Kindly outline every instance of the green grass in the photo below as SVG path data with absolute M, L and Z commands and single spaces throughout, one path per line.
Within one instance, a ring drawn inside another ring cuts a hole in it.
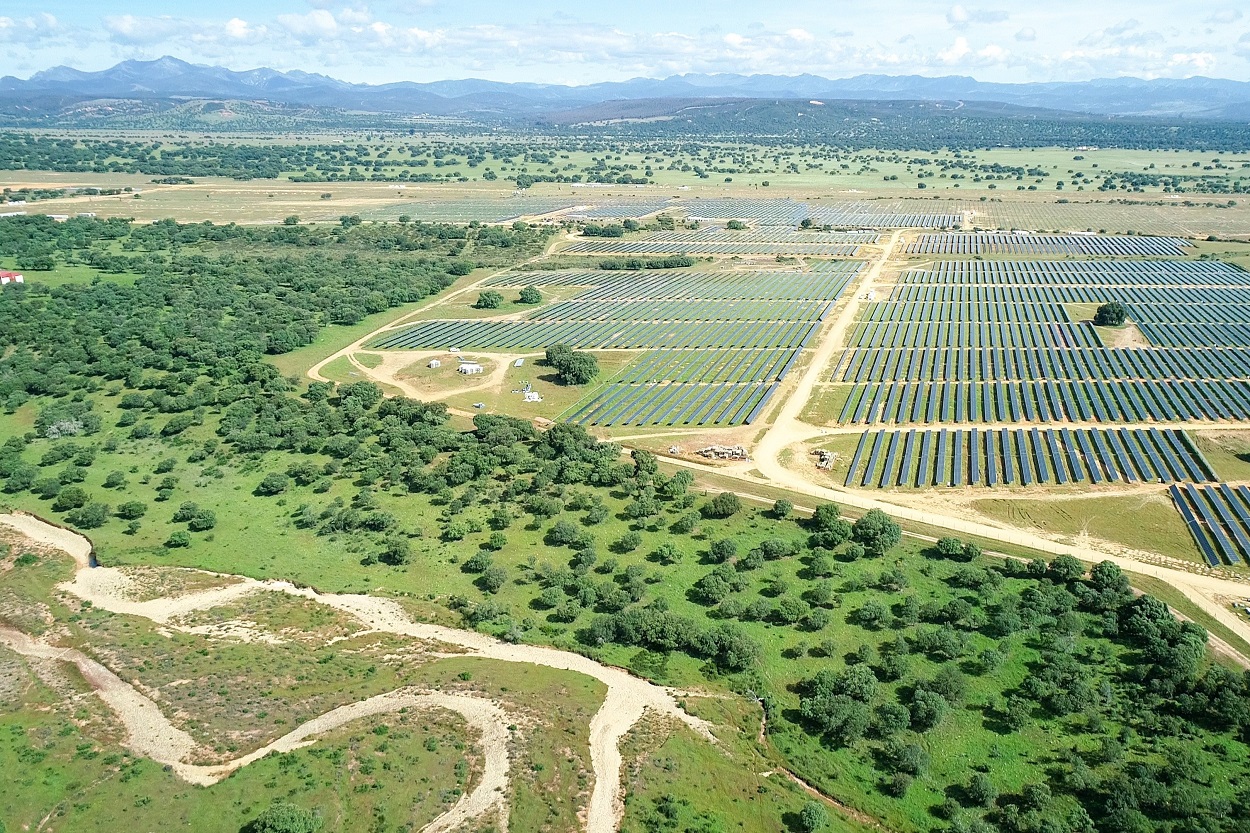
M 1062 500 L 999 498 L 976 500 L 971 505 L 973 509 L 1016 528 L 1035 528 L 1045 533 L 1064 536 L 1073 542 L 1084 534 L 1133 549 L 1156 553 L 1197 563 L 1205 563 L 1192 537 L 1164 491 L 1140 496 L 1094 497 Z
M 468 785 L 455 768 L 465 758 L 467 731 L 460 717 L 434 709 L 358 720 L 322 736 L 314 746 L 283 755 L 271 755 L 243 769 L 221 783 L 208 788 L 191 787 L 149 760 L 135 758 L 99 738 L 99 726 L 77 727 L 57 695 L 36 682 L 19 704 L 9 703 L 0 722 L 0 763 L 10 775 L 0 787 L 0 813 L 11 830 L 35 829 L 47 815 L 56 829 L 95 831 L 179 829 L 209 833 L 237 830 L 277 798 L 320 811 L 328 829 L 363 832 L 406 825 L 418 829 L 446 809 Z
M 1231 481 L 1250 480 L 1250 433 L 1239 431 L 1217 431 L 1190 432 L 1190 436 L 1222 480 Z

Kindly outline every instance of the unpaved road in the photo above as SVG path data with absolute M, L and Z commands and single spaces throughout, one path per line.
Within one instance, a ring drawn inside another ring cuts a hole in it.
M 18 654 L 31 658 L 73 663 L 93 689 L 117 717 L 127 733 L 127 748 L 164 766 L 189 783 L 207 787 L 222 781 L 231 773 L 274 752 L 289 752 L 315 743 L 314 737 L 361 718 L 412 708 L 440 707 L 461 714 L 478 734 L 485 761 L 481 782 L 448 810 L 423 828 L 423 833 L 441 833 L 452 830 L 465 821 L 496 810 L 506 831 L 507 806 L 503 799 L 507 792 L 509 771 L 507 714 L 491 701 L 476 697 L 401 689 L 337 708 L 306 722 L 288 734 L 249 754 L 219 765 L 198 765 L 185 762 L 201 749 L 189 734 L 173 725 L 154 702 L 99 663 L 76 650 L 52 646 L 12 629 L 0 627 L 0 641 Z
M 674 717 L 714 744 L 710 725 L 677 706 L 677 693 L 577 654 L 544 647 L 506 643 L 476 632 L 414 622 L 396 601 L 364 595 L 323 594 L 282 581 L 261 581 L 235 575 L 235 584 L 194 592 L 167 599 L 136 602 L 127 597 L 131 580 L 121 569 L 89 566 L 91 544 L 84 538 L 28 515 L 0 515 L 0 523 L 15 528 L 39 543 L 65 550 L 73 556 L 78 567 L 74 578 L 61 588 L 109 612 L 142 616 L 164 624 L 192 612 L 218 606 L 254 592 L 282 592 L 321 603 L 353 616 L 369 630 L 459 646 L 473 656 L 573 671 L 598 679 L 608 687 L 608 696 L 590 724 L 591 762 L 596 776 L 587 815 L 588 833 L 615 833 L 624 812 L 619 741 L 647 710 Z M 189 736 L 172 726 L 153 703 L 106 669 L 83 655 L 39 643 L 18 633 L 14 650 L 30 649 L 78 664 L 78 657 L 102 671 L 100 695 L 122 718 L 136 743 L 135 751 L 172 766 L 181 775 L 196 784 L 214 776 L 219 767 L 188 768 L 184 761 L 196 746 Z M 389 706 L 392 701 L 376 698 L 329 712 L 265 748 L 280 749 L 273 744 L 306 744 L 308 736 L 327 729 L 309 726 L 336 714 L 354 715 L 341 722 L 365 715 L 349 711 L 377 701 L 371 708 Z M 480 711 L 472 715 L 456 708 L 482 732 L 485 744 L 491 724 Z M 265 754 L 260 751 L 223 766 L 237 768 Z M 410 692 L 402 696 L 431 697 Z

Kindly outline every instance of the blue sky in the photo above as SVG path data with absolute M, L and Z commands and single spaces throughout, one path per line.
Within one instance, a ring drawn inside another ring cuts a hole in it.
M 694 72 L 812 73 L 836 78 L 865 73 L 973 76 L 988 81 L 1076 80 L 1127 75 L 1152 78 L 1203 75 L 1250 81 L 1250 8 L 1242 2 L 1157 2 L 1153 0 L 1035 0 L 1031 2 L 850 2 L 800 0 L 685 2 L 653 0 L 508 2 L 501 0 L 376 0 L 370 3 L 329 0 L 160 0 L 0 0 L 0 73 L 23 77 L 60 63 L 94 71 L 125 59 L 169 56 L 241 70 L 259 66 L 320 72 L 350 81 L 377 82 L 479 77 L 508 81 L 583 83 Z

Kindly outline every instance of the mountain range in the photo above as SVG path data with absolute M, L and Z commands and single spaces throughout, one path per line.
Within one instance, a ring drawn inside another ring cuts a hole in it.
M 0 104 L 36 112 L 96 100 L 152 100 L 223 99 L 266 102 L 288 106 L 333 108 L 347 111 L 569 121 L 560 114 L 591 108 L 602 114 L 605 103 L 648 100 L 741 99 L 960 102 L 989 102 L 1090 115 L 1250 120 L 1250 82 L 1200 77 L 1146 80 L 1134 78 L 1100 79 L 1082 82 L 990 83 L 963 76 L 942 77 L 865 75 L 833 80 L 810 74 L 794 76 L 718 74 L 684 74 L 661 79 L 642 78 L 580 86 L 499 82 L 479 79 L 371 84 L 345 82 L 322 74 L 261 68 L 243 71 L 190 63 L 169 56 L 150 61 L 127 60 L 103 71 L 90 72 L 59 66 L 22 79 L 11 76 L 0 77 Z

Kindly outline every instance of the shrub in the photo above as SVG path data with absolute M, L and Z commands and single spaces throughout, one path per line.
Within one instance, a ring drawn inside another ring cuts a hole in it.
M 172 533 L 163 546 L 170 548 L 181 548 L 189 546 L 192 541 L 188 532 L 179 530 Z
M 741 501 L 737 494 L 730 492 L 722 492 L 710 500 L 703 508 L 703 514 L 707 517 L 721 519 L 731 517 L 741 509 Z
M 277 472 L 273 472 L 265 476 L 255 490 L 256 494 L 262 496 L 273 496 L 285 492 L 289 484 L 289 478 L 285 475 Z
M 494 290 L 485 290 L 480 293 L 477 301 L 474 306 L 478 309 L 497 309 L 503 306 L 504 300 L 502 294 Z
M 1095 325 L 1117 327 L 1123 325 L 1127 319 L 1127 309 L 1118 301 L 1112 301 L 1098 307 L 1093 320 Z

